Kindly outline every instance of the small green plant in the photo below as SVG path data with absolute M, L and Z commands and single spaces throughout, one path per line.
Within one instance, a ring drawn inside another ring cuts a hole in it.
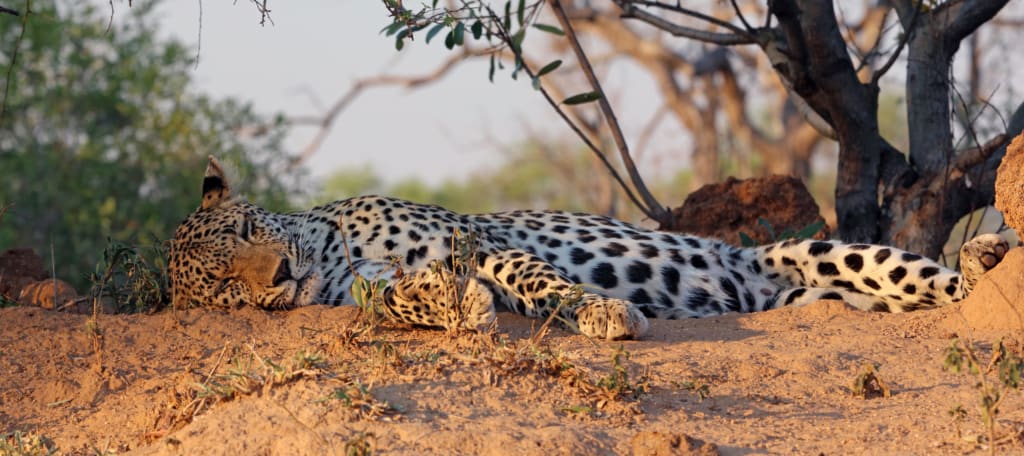
M 360 432 L 345 442 L 344 449 L 345 456 L 369 456 L 373 454 L 373 441 L 376 436 L 372 433 Z
M 51 440 L 43 436 L 31 432 L 25 433 L 19 430 L 13 432 L 0 434 L 0 455 L 7 456 L 48 456 L 57 454 L 57 448 Z
M 608 375 L 598 379 L 596 386 L 600 388 L 609 395 L 611 399 L 616 399 L 626 397 L 637 399 L 642 395 L 647 392 L 648 387 L 646 378 L 642 377 L 637 382 L 631 382 L 628 370 L 624 363 L 628 360 L 630 356 L 629 352 L 625 350 L 623 345 L 619 345 L 612 353 L 611 362 L 611 371 Z
M 965 421 L 968 414 L 961 404 L 958 404 L 947 411 L 947 412 L 954 424 L 957 440 L 961 440 L 963 436 L 962 433 L 962 423 Z
M 348 268 L 354 279 L 350 289 L 350 294 L 360 310 L 360 318 L 357 326 L 347 338 L 354 339 L 360 335 L 374 332 L 384 318 L 384 292 L 389 284 L 388 280 L 382 277 L 387 271 L 393 271 L 396 278 L 402 277 L 403 272 L 400 266 L 401 257 L 393 257 L 389 266 L 380 272 L 373 278 L 364 277 L 355 270 L 349 248 L 347 234 L 345 230 L 346 223 L 342 216 L 339 221 L 344 255 L 348 263 Z
M 5 295 L 0 294 L 0 308 L 15 307 L 19 305 L 17 301 Z
M 385 415 L 395 414 L 399 411 L 385 401 L 381 401 L 375 398 L 371 393 L 369 388 L 357 381 L 352 381 L 339 388 L 336 388 L 326 397 L 316 402 L 326 405 L 338 401 L 347 409 L 354 411 L 358 419 L 375 419 Z
M 465 327 L 465 323 L 471 309 L 465 299 L 469 285 L 475 279 L 479 240 L 475 232 L 471 231 L 463 233 L 457 229 L 452 232 L 451 243 L 451 255 L 447 262 L 439 261 L 432 262 L 430 266 L 433 273 L 441 277 L 444 283 L 444 300 L 447 304 L 443 321 L 449 334 L 455 334 Z
M 673 385 L 679 388 L 697 395 L 700 401 L 702 401 L 710 396 L 710 386 L 703 382 L 696 380 L 685 380 L 683 381 L 674 381 Z
M 772 242 L 776 242 L 788 239 L 809 239 L 819 232 L 824 226 L 824 221 L 820 220 L 814 222 L 798 230 L 788 228 L 777 234 L 769 221 L 759 217 L 758 224 L 762 226 L 768 234 L 769 238 Z M 742 247 L 753 247 L 759 244 L 749 235 L 743 232 L 738 232 Z
M 287 363 L 279 364 L 268 358 L 260 357 L 253 349 L 251 354 L 234 358 L 227 372 L 223 374 L 212 373 L 207 380 L 194 386 L 197 399 L 207 399 L 215 402 L 228 401 L 237 397 L 268 390 L 272 387 L 289 383 L 299 378 L 316 377 L 325 364 L 324 357 L 320 352 L 309 353 L 301 350 Z
M 95 306 L 99 306 L 101 300 L 108 299 L 117 312 L 145 312 L 159 310 L 169 301 L 167 273 L 163 263 L 166 253 L 162 247 L 154 246 L 150 255 L 145 255 L 142 248 L 108 239 L 108 243 L 104 251 L 102 260 L 98 262 L 90 279 L 92 286 L 91 294 Z
M 881 377 L 878 371 L 880 366 L 874 363 L 867 362 L 862 365 L 860 370 L 851 383 L 850 390 L 853 395 L 864 399 L 881 396 L 887 398 L 891 397 L 891 389 Z
M 1016 353 L 1007 350 L 1001 339 L 994 345 L 989 362 L 984 367 L 980 362 L 974 348 L 970 343 L 962 344 L 957 337 L 946 350 L 944 365 L 945 370 L 958 374 L 965 371 L 974 376 L 977 381 L 975 386 L 980 392 L 979 408 L 983 424 L 987 430 L 989 453 L 995 455 L 997 422 L 1000 406 L 1010 392 L 1019 389 L 1022 381 L 1022 371 L 1024 371 L 1024 360 Z M 994 372 L 995 378 L 989 378 Z
M 590 406 L 584 405 L 574 405 L 561 408 L 560 410 L 565 413 L 576 415 L 590 415 L 594 413 L 594 408 Z

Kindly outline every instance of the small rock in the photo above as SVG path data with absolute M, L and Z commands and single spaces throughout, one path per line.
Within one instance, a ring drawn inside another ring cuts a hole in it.
M 0 294 L 14 299 L 18 297 L 23 287 L 30 283 L 45 279 L 51 275 L 45 268 L 42 259 L 30 248 L 13 248 L 0 253 Z

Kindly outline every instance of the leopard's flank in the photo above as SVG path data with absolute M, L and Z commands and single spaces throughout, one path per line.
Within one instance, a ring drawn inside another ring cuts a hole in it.
M 532 317 L 545 318 L 555 311 L 586 335 L 606 339 L 636 338 L 647 330 L 647 318 L 701 317 L 731 312 L 751 312 L 836 298 L 867 311 L 901 312 L 931 308 L 962 300 L 970 293 L 979 276 L 999 263 L 1008 249 L 1006 241 L 996 234 L 980 235 L 961 248 L 962 274 L 915 254 L 884 246 L 808 240 L 790 240 L 754 248 L 739 248 L 715 240 L 645 229 L 603 216 L 553 211 L 518 211 L 471 215 L 454 213 L 443 208 L 376 196 L 355 197 L 291 214 L 272 213 L 236 197 L 218 162 L 211 156 L 204 180 L 201 206 L 177 228 L 168 258 L 174 306 L 199 305 L 224 308 L 252 305 L 270 309 L 321 303 L 336 305 L 354 302 L 349 293 L 356 276 L 388 279 L 382 295 L 384 313 L 396 320 L 417 325 L 444 326 L 451 307 L 459 302 L 465 328 L 481 328 L 494 320 L 496 306 Z M 468 271 L 451 272 L 454 251 L 468 247 L 473 252 Z M 460 280 L 464 293 L 458 299 L 445 288 Z

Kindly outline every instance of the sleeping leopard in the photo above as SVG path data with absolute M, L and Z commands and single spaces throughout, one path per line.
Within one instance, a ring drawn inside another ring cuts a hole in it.
M 902 312 L 937 307 L 965 299 L 981 275 L 999 263 L 1009 247 L 1000 235 L 984 234 L 961 247 L 962 275 L 922 256 L 885 246 L 810 240 L 789 240 L 752 248 L 739 248 L 716 240 L 640 228 L 605 216 L 566 212 L 525 210 L 472 215 L 459 214 L 440 207 L 377 196 L 363 196 L 334 202 L 302 212 L 283 214 L 269 212 L 236 196 L 218 161 L 211 156 L 204 177 L 201 205 L 180 224 L 170 245 L 168 265 L 173 305 L 230 308 L 249 305 L 272 309 L 318 304 L 353 304 L 352 289 L 357 277 L 385 279 L 379 297 L 383 313 L 397 321 L 415 325 L 452 327 L 452 314 L 461 316 L 454 325 L 477 330 L 492 324 L 499 307 L 530 317 L 547 318 L 553 314 L 586 336 L 615 340 L 641 337 L 648 328 L 647 318 L 705 317 L 730 312 L 755 312 L 786 306 L 798 306 L 822 299 L 839 299 L 865 311 Z M 460 257 L 468 249 L 471 257 Z

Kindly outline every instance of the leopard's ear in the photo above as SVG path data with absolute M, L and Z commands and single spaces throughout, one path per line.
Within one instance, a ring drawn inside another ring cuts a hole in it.
M 202 190 L 203 194 L 201 208 L 206 209 L 219 206 L 232 200 L 231 190 L 229 180 L 226 176 L 222 167 L 217 159 L 211 155 L 205 173 Z

